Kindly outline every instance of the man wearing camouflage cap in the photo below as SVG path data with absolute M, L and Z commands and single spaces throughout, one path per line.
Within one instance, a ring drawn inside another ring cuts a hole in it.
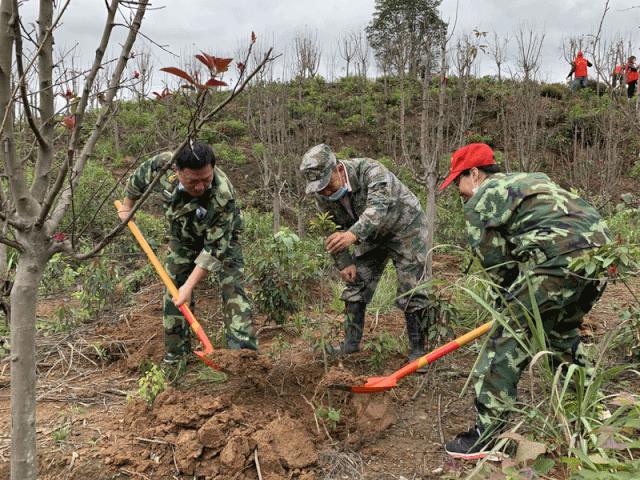
M 163 317 L 165 348 L 165 363 L 170 364 L 176 363 L 185 355 L 191 352 L 190 328 L 177 307 L 184 303 L 193 305 L 192 294 L 194 287 L 211 272 L 215 274 L 219 284 L 223 305 L 227 347 L 233 349 L 257 349 L 256 337 L 251 314 L 251 306 L 243 286 L 244 263 L 239 238 L 242 227 L 241 213 L 236 201 L 235 190 L 227 177 L 215 164 L 214 151 L 206 144 L 194 139 L 176 155 L 174 168 L 167 171 L 161 178 L 154 190 L 162 195 L 170 228 L 169 254 L 166 263 L 166 270 L 179 288 L 179 297 L 173 300 L 167 290 L 165 294 Z M 164 152 L 142 163 L 130 177 L 125 190 L 125 198 L 118 214 L 122 220 L 126 219 L 131 209 L 160 171 L 172 157 L 172 152 Z
M 363 333 L 366 307 L 372 298 L 379 280 L 389 259 L 394 263 L 398 279 L 398 307 L 404 311 L 409 341 L 409 360 L 424 355 L 424 337 L 428 327 L 428 298 L 422 290 L 402 295 L 413 290 L 424 277 L 427 254 L 426 243 L 427 230 L 425 217 L 418 199 L 395 175 L 378 162 L 365 158 L 338 161 L 328 144 L 320 144 L 307 151 L 299 168 L 307 180 L 306 194 L 314 194 L 319 211 L 330 214 L 341 230 L 327 237 L 325 247 L 332 256 L 346 286 L 341 297 L 345 303 L 344 340 L 339 348 L 340 353 L 347 354 L 359 351 Z M 348 248 L 355 244 L 352 254 Z
M 470 247 L 498 289 L 501 303 L 510 328 L 497 325 L 474 370 L 477 416 L 476 426 L 444 445 L 448 454 L 456 458 L 478 459 L 489 455 L 485 452 L 505 424 L 505 416 L 515 401 L 519 378 L 531 359 L 525 346 L 531 334 L 527 318 L 533 318 L 535 309 L 539 310 L 548 348 L 554 352 L 553 364 L 572 363 L 584 368 L 588 378 L 591 371 L 578 331 L 584 316 L 600 297 L 604 289 L 604 282 L 583 272 L 569 272 L 570 260 L 609 242 L 608 232 L 604 221 L 595 209 L 576 195 L 561 188 L 542 173 L 499 173 L 491 148 L 484 144 L 471 144 L 455 152 L 452 157 L 450 174 L 441 186 L 441 190 L 454 181 L 465 203 L 464 210 Z

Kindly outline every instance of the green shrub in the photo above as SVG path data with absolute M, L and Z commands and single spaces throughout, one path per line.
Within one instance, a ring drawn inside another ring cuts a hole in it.
M 555 99 L 560 100 L 564 99 L 567 93 L 567 88 L 565 85 L 554 83 L 556 84 L 544 84 L 541 89 L 541 96 Z
M 375 370 L 379 370 L 383 368 L 386 363 L 388 357 L 393 354 L 401 353 L 405 350 L 401 338 L 386 331 L 383 331 L 371 339 L 365 342 L 364 346 L 364 350 L 370 352 L 367 361 L 370 367 Z
M 302 306 L 305 299 L 309 282 L 317 277 L 322 260 L 321 256 L 309 252 L 307 242 L 302 242 L 298 236 L 284 226 L 279 232 L 263 241 L 262 252 L 251 270 L 256 283 L 257 291 L 255 295 L 255 300 L 259 310 L 278 324 L 282 324 L 292 315 L 298 312 Z
M 620 237 L 623 242 L 635 244 L 640 243 L 640 211 L 636 208 L 626 208 L 620 211 L 607 218 L 607 223 L 613 237 Z
M 79 282 L 78 290 L 72 295 L 80 301 L 80 308 L 73 310 L 74 315 L 77 319 L 85 321 L 90 319 L 108 305 L 111 305 L 113 295 L 120 278 L 118 264 L 105 257 L 96 257 L 80 265 L 76 271 Z
M 335 152 L 337 158 L 341 160 L 346 160 L 348 159 L 361 157 L 361 155 L 355 147 L 350 146 L 346 146 L 339 150 L 340 151 Z
M 153 364 L 139 380 L 139 387 L 137 393 L 138 397 L 142 399 L 150 406 L 152 405 L 156 397 L 166 389 L 168 382 L 167 378 L 163 369 L 158 366 Z
M 234 147 L 226 143 L 218 143 L 212 146 L 216 156 L 219 161 L 232 163 L 236 165 L 244 165 L 246 162 L 246 156 L 242 150 L 236 147 Z
M 246 125 L 242 121 L 235 119 L 230 119 L 218 122 L 217 121 L 216 127 L 217 131 L 224 135 L 228 138 L 234 139 L 242 137 L 246 135 L 248 130 Z
M 468 132 L 466 136 L 466 144 L 479 143 L 483 143 L 488 145 L 492 147 L 496 146 L 494 137 L 489 134 L 483 134 L 475 132 Z

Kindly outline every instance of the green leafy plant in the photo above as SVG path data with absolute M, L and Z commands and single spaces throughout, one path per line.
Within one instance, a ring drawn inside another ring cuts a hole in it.
M 382 331 L 364 344 L 364 350 L 370 352 L 367 362 L 372 369 L 377 370 L 381 369 L 385 364 L 388 357 L 393 354 L 400 353 L 404 350 L 401 339 L 394 335 L 386 331 Z
M 228 380 L 228 376 L 226 373 L 213 369 L 206 365 L 202 364 L 197 372 L 196 379 L 197 377 L 198 382 L 213 384 L 223 383 Z
M 282 334 L 280 334 L 273 338 L 273 339 L 269 349 L 269 356 L 275 359 L 278 359 L 284 351 L 291 349 L 291 344 L 285 340 Z
M 80 303 L 80 308 L 73 310 L 74 316 L 80 320 L 85 321 L 90 319 L 103 308 L 108 305 L 119 280 L 119 270 L 116 263 L 104 257 L 96 257 L 89 262 L 82 265 L 78 268 L 77 273 L 80 280 L 80 284 L 78 290 L 73 293 L 74 298 L 78 299 Z
M 335 409 L 332 407 L 319 406 L 316 410 L 316 415 L 323 420 L 330 430 L 333 431 L 336 429 L 341 419 L 341 413 L 340 409 Z
M 260 311 L 268 315 L 270 319 L 279 324 L 283 323 L 293 314 L 299 311 L 306 294 L 306 286 L 316 275 L 321 257 L 307 251 L 304 244 L 296 234 L 285 227 L 265 242 L 261 257 L 257 259 L 253 270 L 258 289 L 255 296 L 256 303 Z
M 145 401 L 150 406 L 152 405 L 156 397 L 166 389 L 168 381 L 164 370 L 153 363 L 144 375 L 140 378 L 138 383 L 139 385 L 137 392 L 138 397 Z
M 69 436 L 71 432 L 71 425 L 67 423 L 58 427 L 51 432 L 51 436 L 56 442 L 61 443 L 65 442 Z
M 236 147 L 230 145 L 226 143 L 218 143 L 213 146 L 215 154 L 219 158 L 224 162 L 228 162 L 232 163 L 236 165 L 244 165 L 247 161 L 245 153 L 240 149 Z

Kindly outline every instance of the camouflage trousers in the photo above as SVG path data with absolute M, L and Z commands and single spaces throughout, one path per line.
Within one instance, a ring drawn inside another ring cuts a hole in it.
M 355 262 L 357 274 L 355 282 L 347 284 L 341 296 L 342 300 L 346 302 L 370 304 L 379 281 L 389 260 L 393 261 L 398 281 L 396 305 L 405 312 L 412 312 L 426 309 L 429 304 L 426 291 L 411 292 L 424 280 L 426 268 L 427 250 L 426 246 L 427 230 L 424 215 L 418 215 L 414 221 L 401 232 L 380 241 L 375 244 L 365 243 L 358 245 L 356 251 Z
M 476 406 L 478 413 L 478 425 L 485 433 L 490 434 L 504 427 L 506 417 L 516 401 L 517 386 L 522 373 L 531 360 L 530 354 L 521 344 L 527 345 L 531 336 L 526 315 L 532 316 L 532 303 L 533 296 L 540 314 L 546 339 L 547 348 L 553 352 L 552 363 L 555 367 L 572 363 L 585 368 L 587 379 L 592 375 L 593 366 L 581 342 L 578 329 L 583 319 L 600 297 L 605 287 L 598 281 L 582 279 L 568 274 L 560 269 L 536 269 L 533 274 L 520 275 L 510 290 L 505 312 L 511 319 L 509 324 L 514 334 L 501 326 L 495 329 L 479 359 L 474 375 L 475 379 Z
M 227 255 L 216 275 L 222 299 L 226 341 L 228 348 L 235 349 L 244 348 L 257 349 L 257 341 L 252 319 L 251 305 L 243 286 L 242 279 L 244 272 L 244 264 L 241 247 L 236 242 L 232 242 Z M 163 322 L 166 353 L 170 355 L 180 356 L 191 352 L 191 336 L 190 327 L 180 311 L 174 304 L 169 292 L 165 292 L 164 299 Z M 170 251 L 166 263 L 166 270 L 174 282 L 178 287 L 184 284 L 195 267 L 195 260 L 200 250 L 186 247 L 176 242 L 172 242 Z M 190 306 L 192 310 L 195 304 L 193 298 Z

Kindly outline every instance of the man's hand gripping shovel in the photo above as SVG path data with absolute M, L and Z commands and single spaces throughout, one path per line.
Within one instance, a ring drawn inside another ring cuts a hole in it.
M 128 227 L 160 277 L 173 298 L 178 298 L 178 290 L 144 237 L 142 233 L 134 222 L 131 219 L 128 223 Z M 178 307 L 181 312 L 200 341 L 204 349 L 203 351 L 194 351 L 194 354 L 198 356 L 202 361 L 210 367 L 216 370 L 222 370 L 219 366 L 213 363 L 208 357 L 213 351 L 213 347 L 201 326 L 187 305 L 184 304 Z M 121 208 L 121 202 L 116 200 L 114 203 L 117 210 Z
M 418 369 L 424 366 L 432 363 L 438 359 L 483 335 L 489 331 L 493 324 L 493 320 L 480 326 L 464 335 L 409 363 L 389 376 L 379 377 L 370 377 L 364 385 L 353 386 L 338 384 L 331 385 L 330 387 L 350 391 L 354 393 L 375 393 L 389 390 L 397 386 L 398 380 L 414 372 Z

